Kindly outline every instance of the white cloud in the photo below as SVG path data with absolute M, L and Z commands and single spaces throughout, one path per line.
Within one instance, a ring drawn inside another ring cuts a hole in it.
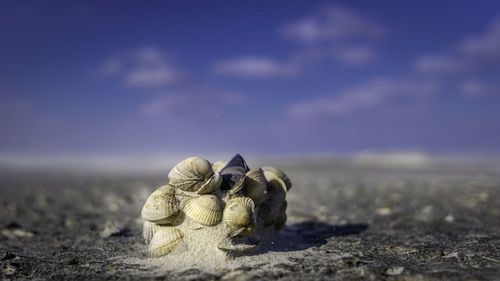
M 287 63 L 283 64 L 269 58 L 246 56 L 242 57 L 218 62 L 214 65 L 212 70 L 217 74 L 252 77 L 261 77 L 284 76 L 290 76 L 297 73 L 296 67 L 292 64 Z
M 360 39 L 362 40 L 380 38 L 386 34 L 386 29 L 379 24 L 364 18 L 360 15 L 352 11 L 339 6 L 328 6 L 320 10 L 295 22 L 288 23 L 281 27 L 279 31 L 283 36 L 301 41 L 307 43 L 314 43 L 322 41 Z
M 494 68 L 499 68 L 500 64 L 500 18 L 492 22 L 486 31 L 482 34 L 465 38 L 452 47 L 450 51 L 441 54 L 427 55 L 418 58 L 415 62 L 415 69 L 421 73 L 438 74 L 447 74 L 461 72 L 471 72 Z
M 382 78 L 377 78 L 362 84 L 360 86 L 342 91 L 332 96 L 304 101 L 294 104 L 288 108 L 288 112 L 291 117 L 303 118 L 312 117 L 320 115 L 327 115 L 344 114 L 366 108 L 377 107 L 389 104 L 412 104 L 423 100 L 439 92 L 439 85 L 434 81 L 401 80 Z
M 500 19 L 497 19 L 492 22 L 487 30 L 484 34 L 478 36 L 474 36 L 467 38 L 460 43 L 458 47 L 459 52 L 465 56 L 472 58 L 476 60 L 487 62 L 492 60 L 499 61 L 500 59 Z
M 126 82 L 130 85 L 147 86 L 156 86 L 171 83 L 175 81 L 177 77 L 175 71 L 166 65 L 159 65 L 157 66 L 141 66 L 137 68 L 132 70 L 127 74 L 125 78 Z
M 134 87 L 161 87 L 172 84 L 180 80 L 181 76 L 179 70 L 175 68 L 164 53 L 160 50 L 150 46 L 141 48 L 127 55 L 112 58 L 106 61 L 101 67 L 101 73 L 110 76 L 116 76 L 122 79 L 125 84 Z
M 469 67 L 465 62 L 460 60 L 455 57 L 443 55 L 428 55 L 417 58 L 415 64 L 416 70 L 422 73 L 435 73 L 439 74 L 454 73 L 466 71 Z
M 489 97 L 500 96 L 500 83 L 490 83 L 478 80 L 468 80 L 463 82 L 460 87 L 460 91 L 462 95 L 468 98 L 480 98 Z

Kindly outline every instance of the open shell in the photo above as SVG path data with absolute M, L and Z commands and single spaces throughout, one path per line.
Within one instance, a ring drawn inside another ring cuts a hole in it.
M 260 168 L 265 172 L 263 173 L 272 174 L 279 178 L 285 183 L 286 189 L 287 191 L 291 189 L 292 185 L 291 181 L 285 173 L 279 169 L 276 168 L 272 166 L 264 166 Z
M 191 200 L 187 202 L 184 210 L 185 214 L 195 221 L 201 224 L 209 226 L 214 225 L 220 222 L 222 218 L 222 210 L 223 208 L 222 203 L 218 197 L 214 195 L 203 195 L 199 197 Z
M 237 154 L 219 171 L 223 179 L 221 187 L 226 190 L 232 189 L 237 183 L 241 183 L 242 178 L 244 178 L 246 173 L 250 170 L 248 166 L 242 156 Z
M 143 237 L 145 241 L 146 244 L 149 244 L 153 236 L 161 226 L 161 225 L 152 222 L 146 221 L 144 221 L 143 226 Z
M 141 215 L 144 220 L 161 224 L 166 224 L 172 222 L 174 218 L 176 213 L 179 209 L 179 202 L 175 196 L 175 187 L 168 185 L 164 185 L 166 186 L 162 186 L 156 190 L 149 196 L 142 209 Z
M 219 188 L 222 182 L 222 178 L 220 174 L 218 172 L 216 173 L 215 173 L 209 178 L 207 182 L 200 187 L 197 192 L 199 194 L 208 194 L 213 192 Z
M 250 198 L 254 201 L 256 205 L 260 205 L 265 199 L 267 191 L 267 182 L 264 173 L 262 169 L 254 169 L 247 172 L 244 184 L 243 185 L 243 194 Z
M 202 188 L 206 190 L 207 189 L 212 191 L 219 187 L 214 185 L 215 182 L 212 177 L 214 173 L 213 172 L 211 164 L 206 160 L 202 158 L 198 157 L 191 157 L 182 161 L 175 166 L 170 172 L 168 176 L 171 185 L 182 190 L 191 192 L 195 192 Z M 213 185 L 208 188 L 203 186 L 208 184 Z
M 175 227 L 164 226 L 160 226 L 158 230 L 154 234 L 150 242 L 149 248 L 149 252 L 151 256 L 155 257 L 159 257 L 167 254 L 178 244 L 183 241 L 184 233 Z

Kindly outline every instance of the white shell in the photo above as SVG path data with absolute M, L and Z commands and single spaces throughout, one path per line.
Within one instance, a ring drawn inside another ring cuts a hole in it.
M 285 183 L 286 189 L 287 191 L 291 189 L 292 185 L 291 181 L 290 180 L 286 174 L 283 171 L 272 166 L 264 166 L 260 168 L 266 173 L 266 172 L 274 174 L 275 176 L 279 178 Z
M 155 257 L 159 257 L 167 254 L 178 244 L 182 241 L 184 236 L 183 232 L 175 227 L 164 226 L 160 226 L 154 235 L 150 242 L 149 248 L 149 252 L 151 256 Z
M 185 191 L 194 192 L 198 191 L 201 187 L 208 183 L 213 175 L 214 174 L 210 162 L 202 158 L 198 157 L 191 157 L 182 161 L 175 166 L 170 172 L 168 176 L 171 185 L 175 187 Z
M 220 222 L 222 218 L 222 203 L 218 197 L 214 195 L 203 195 L 197 198 L 189 200 L 186 204 L 184 211 L 188 217 L 201 224 L 211 226 L 209 225 L 214 225 Z
M 143 219 L 149 221 L 157 223 L 162 224 L 170 223 L 174 218 L 175 213 L 179 210 L 178 201 L 175 196 L 175 187 L 168 185 L 164 185 L 166 186 L 162 186 L 156 190 L 149 196 L 142 209 L 141 215 Z

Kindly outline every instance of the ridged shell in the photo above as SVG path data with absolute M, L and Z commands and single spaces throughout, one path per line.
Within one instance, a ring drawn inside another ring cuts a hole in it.
M 287 191 L 291 189 L 292 185 L 291 181 L 290 180 L 286 174 L 283 171 L 272 166 L 264 166 L 260 168 L 266 173 L 266 172 L 274 174 L 275 176 L 279 178 L 285 183 L 286 189 Z
M 143 219 L 149 221 L 161 224 L 165 224 L 170 222 L 174 219 L 174 215 L 179 209 L 178 205 L 179 203 L 175 196 L 175 187 L 168 185 L 164 185 L 166 186 L 162 186 L 156 190 L 149 196 L 142 209 L 141 215 Z
M 214 172 L 219 172 L 226 166 L 228 162 L 224 161 L 218 161 L 212 164 L 212 168 Z
M 201 186 L 197 192 L 199 194 L 208 194 L 213 192 L 219 188 L 222 182 L 222 178 L 220 174 L 217 172 L 212 175 L 206 183 Z
M 183 232 L 175 227 L 161 226 L 160 227 L 153 236 L 150 242 L 149 248 L 149 252 L 151 256 L 155 257 L 159 257 L 167 254 L 178 244 L 182 241 L 184 236 Z
M 247 172 L 244 184 L 243 191 L 244 195 L 250 198 L 254 201 L 256 205 L 260 205 L 265 199 L 267 191 L 267 182 L 262 169 L 254 169 Z
M 255 206 L 253 200 L 247 197 L 238 197 L 229 201 L 226 206 L 223 213 L 223 220 L 230 228 L 234 229 L 238 229 L 246 226 L 250 224 L 255 220 L 254 215 L 254 210 Z
M 148 221 L 144 221 L 143 226 L 143 236 L 146 244 L 149 244 L 153 236 L 157 231 L 158 229 L 162 227 L 161 225 Z
M 212 166 L 208 161 L 202 158 L 198 157 L 191 157 L 182 161 L 175 166 L 170 172 L 168 176 L 171 185 L 182 190 L 187 191 L 193 192 L 197 191 L 204 185 L 209 181 L 213 174 Z
M 211 225 L 215 225 L 221 221 L 223 212 L 222 202 L 214 195 L 203 195 L 198 198 L 192 199 L 186 203 L 184 211 L 188 217 L 201 224 L 210 226 Z

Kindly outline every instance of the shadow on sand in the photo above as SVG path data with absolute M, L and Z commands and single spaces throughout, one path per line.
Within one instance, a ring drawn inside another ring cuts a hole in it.
M 368 228 L 368 224 L 351 224 L 339 226 L 329 224 L 321 222 L 307 221 L 283 227 L 281 230 L 270 237 L 266 237 L 261 243 L 259 247 L 255 249 L 245 253 L 245 255 L 257 255 L 273 251 L 274 252 L 287 252 L 304 250 L 315 247 L 318 247 L 327 243 L 327 239 L 334 237 L 340 237 L 359 234 L 363 232 Z

